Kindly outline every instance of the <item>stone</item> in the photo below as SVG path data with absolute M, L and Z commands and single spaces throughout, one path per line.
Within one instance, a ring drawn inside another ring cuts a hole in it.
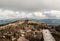
M 21 37 L 18 39 L 16 40 L 19 41 L 30 41 L 26 39 L 27 38 Z

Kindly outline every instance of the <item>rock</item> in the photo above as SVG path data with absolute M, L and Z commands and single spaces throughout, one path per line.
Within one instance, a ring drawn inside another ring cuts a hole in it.
M 15 38 L 12 36 L 11 35 L 12 41 L 15 41 L 17 39 Z
M 13 38 L 12 41 L 16 40 L 16 38 Z
M 60 32 L 60 25 L 55 28 L 56 30 L 56 31 Z
M 26 36 L 23 34 L 21 34 L 21 36 Z
M 26 39 L 27 38 L 21 37 L 18 39 L 16 40 L 19 41 L 30 41 Z
M 20 29 L 20 33 L 24 34 L 25 32 L 24 31 Z
M 31 30 L 27 30 L 26 32 L 31 32 Z
M 2 37 L 5 38 L 5 36 Z

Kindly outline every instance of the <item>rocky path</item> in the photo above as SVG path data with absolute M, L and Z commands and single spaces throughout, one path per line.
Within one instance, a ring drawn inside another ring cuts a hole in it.
M 43 35 L 44 41 L 55 41 L 55 40 L 51 33 L 48 29 L 45 29 L 42 31 Z

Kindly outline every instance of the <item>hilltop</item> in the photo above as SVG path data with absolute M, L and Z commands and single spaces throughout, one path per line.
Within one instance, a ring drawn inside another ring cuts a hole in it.
M 59 32 L 60 33 L 60 31 L 58 30 L 58 28 L 56 29 L 56 27 L 58 27 L 58 26 L 48 25 L 49 24 L 41 23 L 41 22 L 32 21 L 32 20 L 18 20 L 18 21 L 15 21 L 8 24 L 4 26 L 2 26 L 0 27 L 0 41 L 19 41 L 19 38 L 23 37 L 23 39 L 25 39 L 27 41 L 28 40 L 28 41 L 43 41 L 43 36 L 42 36 L 42 29 L 49 29 L 53 35 L 53 36 L 56 35 L 56 41 L 58 39 L 58 41 L 59 41 L 59 39 L 60 37 L 57 37 L 60 36 Z M 56 32 L 57 34 L 55 34 Z M 57 36 L 57 35 L 59 35 Z

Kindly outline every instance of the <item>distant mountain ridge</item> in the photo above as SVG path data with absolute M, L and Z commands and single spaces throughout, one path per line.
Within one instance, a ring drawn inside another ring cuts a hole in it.
M 39 19 L 35 21 L 42 22 L 47 24 L 56 25 L 60 25 L 60 19 Z
M 60 25 L 60 19 L 28 19 L 29 20 L 31 20 L 44 23 L 47 24 L 56 25 Z M 10 19 L 4 20 L 0 20 L 0 25 L 1 25 L 13 22 L 19 20 L 27 20 L 26 18 L 21 19 L 17 18 L 15 19 Z

